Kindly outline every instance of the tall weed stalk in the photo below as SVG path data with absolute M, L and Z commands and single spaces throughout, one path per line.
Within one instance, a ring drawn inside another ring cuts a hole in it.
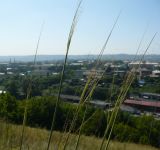
M 125 81 L 122 86 L 121 89 L 121 91 L 116 102 L 114 109 L 112 112 L 109 122 L 109 123 L 104 133 L 104 134 L 99 150 L 102 150 L 106 136 L 107 135 L 109 135 L 108 139 L 107 137 L 107 142 L 105 148 L 107 150 L 108 150 L 109 142 L 110 142 L 110 138 L 113 128 L 115 124 L 115 121 L 117 117 L 118 112 L 120 108 L 120 106 L 124 100 L 125 97 L 134 79 L 136 70 L 137 70 L 137 66 L 136 68 L 133 68 L 127 75 Z M 155 33 L 148 45 L 139 63 L 140 66 L 140 64 L 144 58 L 145 55 L 152 43 L 156 35 L 156 33 Z
M 23 117 L 22 132 L 21 131 L 20 146 L 20 150 L 22 150 L 24 135 L 24 133 L 27 119 L 27 115 L 28 103 L 28 99 L 29 99 L 31 95 L 32 83 L 32 74 L 29 80 L 29 85 L 28 85 L 26 97 L 25 106 Z M 33 62 L 33 67 L 35 67 L 36 63 L 37 54 L 38 50 L 41 37 L 44 25 L 44 23 L 43 21 L 40 32 L 36 46 L 36 49 Z
M 68 134 L 65 141 L 64 147 L 63 149 L 65 150 L 67 146 L 68 141 L 70 136 L 70 134 L 74 128 L 78 115 L 79 112 L 81 108 L 84 104 L 85 102 L 91 98 L 94 91 L 96 87 L 98 79 L 97 81 L 97 74 L 96 69 L 100 63 L 102 56 L 107 45 L 110 38 L 115 27 L 117 23 L 121 12 L 120 12 L 114 23 L 114 24 L 102 48 L 99 55 L 98 56 L 95 67 L 92 71 L 93 71 L 89 76 L 82 93 L 81 96 L 80 101 L 72 121 L 71 124 Z M 81 133 L 80 131 L 79 134 Z M 78 143 L 77 144 L 78 146 Z
M 53 132 L 55 122 L 57 110 L 60 99 L 60 95 L 61 93 L 62 87 L 64 76 L 64 74 L 67 62 L 68 54 L 70 47 L 70 46 L 72 39 L 75 29 L 75 28 L 77 24 L 79 14 L 80 8 L 82 1 L 83 0 L 80 0 L 74 16 L 71 27 L 68 38 L 67 45 L 67 49 L 66 51 L 64 63 L 61 75 L 60 84 L 59 88 L 58 93 L 57 99 L 54 112 L 52 121 L 50 133 L 47 146 L 47 150 L 49 150 L 51 140 Z

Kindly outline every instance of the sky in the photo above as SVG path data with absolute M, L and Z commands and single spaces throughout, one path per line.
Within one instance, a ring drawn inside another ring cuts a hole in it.
M 135 54 L 139 43 L 144 32 L 146 32 L 139 53 L 143 53 L 152 37 L 157 32 L 156 37 L 147 53 L 148 54 L 160 54 L 160 0 L 83 0 L 78 21 L 69 52 L 70 55 L 97 54 L 99 53 L 120 11 L 122 10 L 120 17 L 106 48 L 103 54 Z M 35 52 L 37 42 L 43 20 L 45 22 L 38 50 L 38 54 L 55 55 L 63 55 L 66 51 L 66 45 L 69 32 L 73 17 L 78 4 L 78 0 L 8 0 L 0 1 L 0 55 L 33 55 Z

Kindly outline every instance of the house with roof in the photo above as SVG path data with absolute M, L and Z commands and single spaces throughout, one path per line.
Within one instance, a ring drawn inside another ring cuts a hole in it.
M 124 104 L 138 109 L 142 111 L 154 112 L 157 113 L 155 112 L 160 112 L 160 94 L 152 93 L 140 93 L 138 97 L 132 97 L 131 99 L 131 97 L 125 100 L 124 103 Z
M 154 78 L 160 77 L 160 70 L 153 70 L 151 75 L 149 76 L 152 77 L 156 77 Z

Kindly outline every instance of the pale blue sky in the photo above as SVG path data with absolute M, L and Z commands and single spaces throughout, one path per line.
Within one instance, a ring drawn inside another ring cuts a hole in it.
M 123 10 L 117 25 L 109 42 L 105 51 L 105 54 L 111 54 L 124 53 L 135 54 L 137 46 L 146 27 L 148 24 L 148 28 L 141 51 L 142 53 L 146 45 L 152 37 L 155 32 L 159 32 L 148 53 L 160 54 L 160 0 L 84 0 L 81 8 L 81 12 L 71 46 L 70 54 L 98 54 L 121 8 Z M 66 49 L 66 43 L 72 20 L 78 1 L 76 0 L 4 0 L 0 2 L 0 55 L 31 55 L 35 53 L 35 49 L 42 22 L 45 20 L 45 24 L 41 40 L 40 42 L 38 54 L 64 54 Z

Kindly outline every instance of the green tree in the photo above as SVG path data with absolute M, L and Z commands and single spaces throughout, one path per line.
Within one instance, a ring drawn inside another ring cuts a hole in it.
M 1 94 L 0 97 L 0 116 L 6 119 L 14 119 L 16 117 L 17 111 L 17 103 L 16 98 L 12 96 L 8 93 L 4 93 L 6 94 Z

